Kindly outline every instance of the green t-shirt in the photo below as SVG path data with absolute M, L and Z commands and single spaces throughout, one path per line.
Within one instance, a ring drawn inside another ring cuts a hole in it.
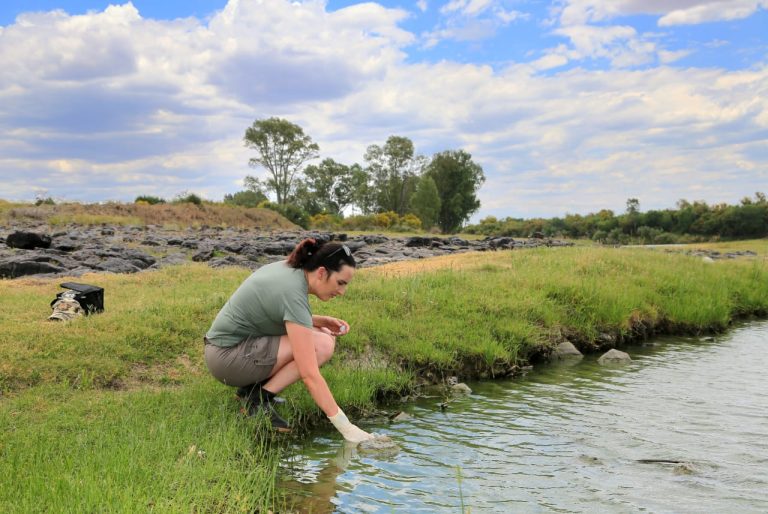
M 309 328 L 312 328 L 312 315 L 308 300 L 308 286 L 303 270 L 289 267 L 285 261 L 280 261 L 262 267 L 249 276 L 234 293 L 218 314 L 206 336 L 210 342 L 218 346 L 227 347 L 234 346 L 246 337 L 255 336 L 284 335 L 286 331 L 285 322 L 290 321 Z

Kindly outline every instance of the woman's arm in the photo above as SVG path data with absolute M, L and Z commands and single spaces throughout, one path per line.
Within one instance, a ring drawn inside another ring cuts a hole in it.
M 314 346 L 312 329 L 290 322 L 286 322 L 287 334 L 292 347 L 294 361 L 298 369 L 300 376 L 312 398 L 328 417 L 332 417 L 338 413 L 339 408 L 326 382 L 320 373 Z
M 315 333 L 310 329 L 292 322 L 286 322 L 287 334 L 292 347 L 293 357 L 300 375 L 312 398 L 346 440 L 352 442 L 359 442 L 373 438 L 373 435 L 366 432 L 350 422 L 342 410 L 338 407 L 332 394 L 319 370 L 313 338 Z

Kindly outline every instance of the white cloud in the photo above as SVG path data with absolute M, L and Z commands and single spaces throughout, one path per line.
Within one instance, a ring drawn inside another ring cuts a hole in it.
M 417 8 L 422 12 L 426 12 L 428 9 L 428 2 L 425 0 L 418 0 L 416 3 Z
M 299 124 L 321 145 L 321 154 L 347 162 L 360 162 L 366 146 L 396 134 L 412 138 L 419 152 L 427 154 L 451 148 L 466 148 L 485 169 L 489 181 L 480 192 L 484 214 L 530 216 L 582 212 L 607 207 L 622 210 L 626 197 L 639 197 L 644 208 L 672 206 L 678 198 L 732 201 L 753 193 L 768 167 L 768 68 L 759 66 L 747 71 L 676 69 L 669 67 L 592 71 L 576 68 L 555 74 L 551 72 L 567 61 L 601 56 L 620 65 L 658 58 L 674 61 L 678 56 L 628 27 L 561 26 L 557 30 L 573 44 L 560 45 L 532 63 L 518 63 L 504 69 L 450 62 L 412 64 L 405 61 L 403 50 L 416 39 L 398 26 L 407 14 L 369 3 L 329 13 L 320 2 L 238 1 L 204 23 L 195 20 L 157 21 L 143 19 L 130 4 L 74 18 L 59 12 L 24 17 L 0 31 L 0 173 L 4 198 L 29 198 L 42 189 L 57 197 L 88 200 L 127 199 L 149 193 L 170 197 L 186 189 L 217 199 L 234 190 L 244 175 L 261 173 L 247 167 L 249 152 L 242 144 L 243 131 L 257 118 L 283 116 Z M 651 191 L 649 184 L 661 185 L 661 191 Z
M 451 0 L 439 9 L 442 17 L 436 27 L 421 36 L 423 47 L 430 48 L 445 40 L 468 41 L 478 41 L 491 38 L 502 28 L 519 19 L 527 19 L 528 15 L 522 12 L 506 9 L 504 0 Z
M 768 8 L 768 1 L 764 0 L 565 0 L 560 10 L 560 22 L 565 25 L 577 25 L 608 20 L 623 16 L 641 14 L 660 15 L 659 26 L 666 26 L 738 19 L 746 18 L 760 9 Z

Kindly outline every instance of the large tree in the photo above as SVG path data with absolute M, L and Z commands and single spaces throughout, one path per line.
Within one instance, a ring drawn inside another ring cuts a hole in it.
M 364 157 L 368 165 L 366 170 L 369 174 L 374 192 L 375 204 L 375 210 L 380 212 L 393 211 L 403 216 L 407 211 L 409 202 L 418 178 L 424 166 L 424 157 L 416 155 L 413 143 L 409 138 L 400 136 L 390 136 L 383 146 L 373 145 L 369 146 Z
M 294 179 L 304 163 L 319 156 L 319 146 L 313 142 L 310 136 L 306 135 L 301 127 L 284 119 L 273 117 L 267 119 L 254 121 L 251 127 L 246 129 L 244 140 L 245 145 L 256 150 L 258 155 L 250 159 L 249 164 L 253 166 L 262 166 L 269 172 L 269 177 L 266 182 L 266 187 L 275 193 L 278 204 L 285 205 L 292 192 Z
M 304 207 L 309 214 L 315 214 L 322 212 L 338 215 L 342 214 L 343 209 L 352 203 L 354 190 L 353 175 L 361 168 L 357 163 L 350 166 L 337 162 L 331 158 L 327 158 L 317 165 L 308 165 L 304 170 L 305 179 L 301 180 L 296 192 L 296 203 Z
M 411 198 L 410 209 L 421 221 L 424 228 L 431 228 L 436 224 L 440 213 L 440 199 L 437 186 L 433 178 L 428 175 L 424 175 L 419 181 L 415 191 Z
M 440 199 L 440 212 L 438 218 L 438 225 L 444 233 L 456 232 L 471 215 L 479 209 L 480 203 L 476 196 L 476 192 L 485 180 L 484 174 L 481 166 L 472 161 L 471 155 L 463 150 L 449 150 L 434 155 L 426 170 L 425 174 L 433 179 L 437 187 Z

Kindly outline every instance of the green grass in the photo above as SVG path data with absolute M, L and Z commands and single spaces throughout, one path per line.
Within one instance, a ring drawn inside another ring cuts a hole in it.
M 249 512 L 275 507 L 274 478 L 283 446 L 266 431 L 264 424 L 233 416 L 223 389 L 208 381 L 198 381 L 185 387 L 155 391 L 143 390 L 130 392 L 92 391 L 86 393 L 55 386 L 46 386 L 27 391 L 10 401 L 0 402 L 0 458 L 3 480 L 0 489 L 0 511 L 7 513 L 62 512 Z
M 0 335 L 0 432 L 0 476 L 15 478 L 0 481 L 0 512 L 93 512 L 97 511 L 216 512 L 252 511 L 280 505 L 280 496 L 274 489 L 276 466 L 284 446 L 252 421 L 239 417 L 231 390 L 210 379 L 202 359 L 202 337 L 219 309 L 250 271 L 237 268 L 211 269 L 200 263 L 131 275 L 87 275 L 77 280 L 106 287 L 106 312 L 69 323 L 48 323 L 49 303 L 65 279 L 25 279 L 0 281 L 0 312 L 4 313 Z M 375 408 L 381 399 L 406 392 L 421 377 L 503 375 L 567 337 L 584 349 L 594 348 L 605 333 L 621 343 L 654 332 L 697 332 L 725 329 L 735 316 L 768 313 L 768 263 L 762 258 L 710 263 L 681 254 L 625 249 L 577 247 L 466 254 L 359 270 L 345 297 L 325 304 L 312 300 L 314 312 L 341 316 L 351 324 L 351 332 L 337 342 L 337 354 L 323 373 L 338 401 L 353 419 Z M 323 420 L 322 415 L 299 383 L 287 390 L 285 414 L 300 428 Z

